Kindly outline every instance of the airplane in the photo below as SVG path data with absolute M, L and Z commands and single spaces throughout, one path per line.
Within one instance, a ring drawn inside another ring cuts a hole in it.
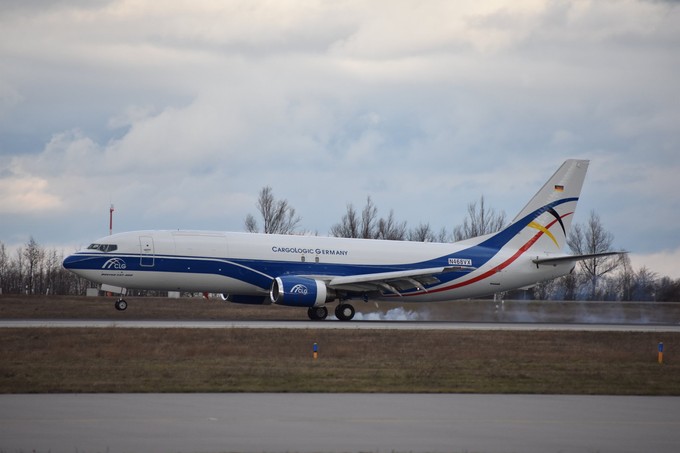
M 126 289 L 221 293 L 225 300 L 242 304 L 274 304 L 306 308 L 310 320 L 324 320 L 328 315 L 328 305 L 337 301 L 335 312 L 337 319 L 347 321 L 354 317 L 355 309 L 350 301 L 434 302 L 480 297 L 529 286 L 571 273 L 578 261 L 617 254 L 612 252 L 574 256 L 562 253 L 590 161 L 570 159 L 564 162 L 507 227 L 495 233 L 452 243 L 435 243 L 329 237 L 209 231 L 172 230 L 135 231 L 115 234 L 97 240 L 86 249 L 65 257 L 63 267 L 91 281 L 120 288 L 121 295 L 114 305 L 117 310 L 126 310 L 127 304 L 122 295 Z

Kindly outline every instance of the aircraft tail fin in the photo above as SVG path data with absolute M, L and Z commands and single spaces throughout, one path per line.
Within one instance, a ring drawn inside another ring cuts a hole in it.
M 589 160 L 582 160 L 571 159 L 564 162 L 556 172 L 543 186 L 513 220 L 510 225 L 486 241 L 486 245 L 500 248 L 506 245 L 525 251 L 530 249 L 543 253 L 557 253 L 563 250 L 569 231 L 588 167 Z
M 557 252 L 563 250 L 569 233 L 573 217 L 589 164 L 589 160 L 581 160 L 571 159 L 564 162 L 551 178 L 544 185 L 514 219 L 513 224 L 525 225 L 520 235 L 529 240 L 535 237 L 535 242 L 531 246 L 547 252 Z
M 555 173 L 544 185 L 514 219 L 513 222 L 517 221 L 526 216 L 558 200 L 569 198 L 578 200 L 589 164 L 589 160 L 579 160 L 571 159 L 564 162 Z

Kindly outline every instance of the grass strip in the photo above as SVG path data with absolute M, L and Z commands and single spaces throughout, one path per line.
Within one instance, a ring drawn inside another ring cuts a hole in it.
M 48 329 L 1 329 L 0 334 L 0 393 L 183 392 L 371 392 L 603 394 L 624 395 L 680 395 L 680 365 L 676 359 L 680 333 L 605 332 L 413 331 L 366 330 L 350 331 L 319 330 L 175 329 Z M 662 340 L 665 346 L 664 364 L 657 363 L 657 345 Z M 312 344 L 319 344 L 319 359 L 313 360 Z

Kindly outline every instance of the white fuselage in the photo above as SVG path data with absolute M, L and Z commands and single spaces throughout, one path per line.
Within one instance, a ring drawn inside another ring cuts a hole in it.
M 118 287 L 175 291 L 227 293 L 248 296 L 266 296 L 275 278 L 284 275 L 294 275 L 322 279 L 340 276 L 374 274 L 404 270 L 462 265 L 472 268 L 445 274 L 421 291 L 407 291 L 398 295 L 388 291 L 370 294 L 372 298 L 413 302 L 422 301 L 437 301 L 477 297 L 527 286 L 566 274 L 573 268 L 573 262 L 539 267 L 531 261 L 539 255 L 512 249 L 487 249 L 478 241 L 449 244 L 336 238 L 329 237 L 195 231 L 158 230 L 122 233 L 103 238 L 95 243 L 109 246 L 82 251 L 68 257 L 63 266 L 90 280 Z

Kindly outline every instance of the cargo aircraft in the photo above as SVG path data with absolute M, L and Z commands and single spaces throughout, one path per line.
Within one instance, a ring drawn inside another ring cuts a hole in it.
M 121 288 L 121 296 L 114 305 L 119 311 L 127 308 L 123 289 L 137 289 L 220 293 L 229 302 L 247 304 L 274 304 L 306 308 L 310 319 L 322 320 L 327 317 L 329 304 L 338 301 L 334 311 L 338 320 L 351 320 L 356 312 L 350 301 L 433 302 L 478 297 L 529 286 L 570 273 L 579 260 L 617 254 L 613 252 L 591 255 L 567 255 L 563 251 L 588 166 L 588 160 L 567 160 L 519 213 L 510 224 L 499 232 L 453 243 L 432 243 L 309 236 L 206 231 L 164 230 L 124 232 L 101 238 L 88 247 L 65 258 L 63 267 L 91 281 Z

